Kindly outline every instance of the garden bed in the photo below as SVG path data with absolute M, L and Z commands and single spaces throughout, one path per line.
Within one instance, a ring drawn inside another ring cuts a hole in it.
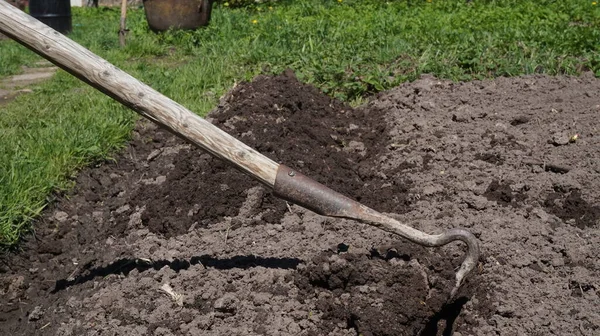
M 531 76 L 462 83 L 455 83 L 426 76 L 374 97 L 366 104 L 356 109 L 331 99 L 288 72 L 276 77 L 263 76 L 232 89 L 208 117 L 216 125 L 277 161 L 295 168 L 334 189 L 429 233 L 460 226 L 468 229 L 481 239 L 483 254 L 478 267 L 454 302 L 445 301 L 464 252 L 460 244 L 428 250 L 358 222 L 322 217 L 277 199 L 257 182 L 146 121 L 138 124 L 133 140 L 114 162 L 103 162 L 80 173 L 75 189 L 47 210 L 36 226 L 36 234 L 22 245 L 23 251 L 3 257 L 0 268 L 0 333 L 8 335 L 438 335 L 594 335 L 600 331 L 600 227 L 600 154 L 598 82 L 590 73 L 580 77 Z

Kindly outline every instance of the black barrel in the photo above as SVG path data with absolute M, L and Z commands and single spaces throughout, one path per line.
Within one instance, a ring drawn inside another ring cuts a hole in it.
M 71 9 L 70 0 L 29 0 L 29 11 L 31 16 L 35 18 L 56 30 L 64 34 L 68 33 L 72 30 Z

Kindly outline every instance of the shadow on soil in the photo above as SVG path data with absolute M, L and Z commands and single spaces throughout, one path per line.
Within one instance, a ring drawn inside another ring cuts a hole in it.
M 446 304 L 433 316 L 429 320 L 420 335 L 421 336 L 438 335 L 445 336 L 449 336 L 453 335 L 453 329 L 454 323 L 460 314 L 464 306 L 470 299 L 466 297 L 461 297 L 450 303 Z M 440 321 L 444 321 L 445 327 L 444 325 L 442 333 L 440 333 Z
M 92 280 L 97 277 L 103 277 L 113 274 L 122 274 L 126 276 L 135 269 L 139 272 L 143 272 L 150 269 L 159 270 L 166 266 L 177 272 L 188 269 L 192 265 L 202 264 L 205 267 L 209 267 L 224 270 L 236 268 L 243 269 L 258 267 L 284 269 L 295 269 L 303 260 L 295 258 L 275 258 L 271 257 L 267 258 L 252 255 L 244 256 L 236 256 L 229 258 L 221 259 L 206 255 L 192 257 L 188 260 L 184 259 L 176 259 L 172 261 L 164 260 L 151 261 L 147 260 L 126 258 L 118 260 L 106 266 L 93 268 L 90 267 L 92 263 L 83 266 L 84 274 L 56 281 L 55 287 L 52 293 L 56 293 L 69 287 Z

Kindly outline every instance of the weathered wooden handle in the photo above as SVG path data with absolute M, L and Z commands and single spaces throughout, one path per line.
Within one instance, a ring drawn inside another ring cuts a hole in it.
M 214 155 L 229 162 L 271 188 L 274 186 L 278 164 L 218 128 L 181 105 L 165 96 L 63 35 L 2 0 L 0 0 L 0 31 L 75 76 L 142 115 L 165 127 Z

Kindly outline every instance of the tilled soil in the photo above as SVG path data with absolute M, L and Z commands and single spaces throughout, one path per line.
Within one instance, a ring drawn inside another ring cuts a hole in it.
M 298 82 L 291 71 L 275 77 L 260 77 L 233 89 L 210 115 L 211 122 L 277 161 L 292 167 L 341 192 L 424 231 L 434 233 L 462 226 L 480 238 L 483 254 L 476 273 L 471 276 L 455 300 L 447 301 L 456 268 L 463 259 L 464 247 L 458 244 L 436 249 L 423 248 L 366 225 L 347 220 L 327 218 L 279 200 L 257 182 L 147 122 L 139 123 L 132 141 L 115 162 L 101 163 L 80 173 L 75 190 L 61 197 L 36 225 L 36 234 L 23 244 L 21 252 L 3 256 L 0 271 L 0 335 L 597 335 L 600 331 L 600 194 L 599 82 L 590 73 L 578 78 L 537 76 L 456 83 L 425 77 L 374 97 L 356 110 L 325 96 L 316 89 Z

